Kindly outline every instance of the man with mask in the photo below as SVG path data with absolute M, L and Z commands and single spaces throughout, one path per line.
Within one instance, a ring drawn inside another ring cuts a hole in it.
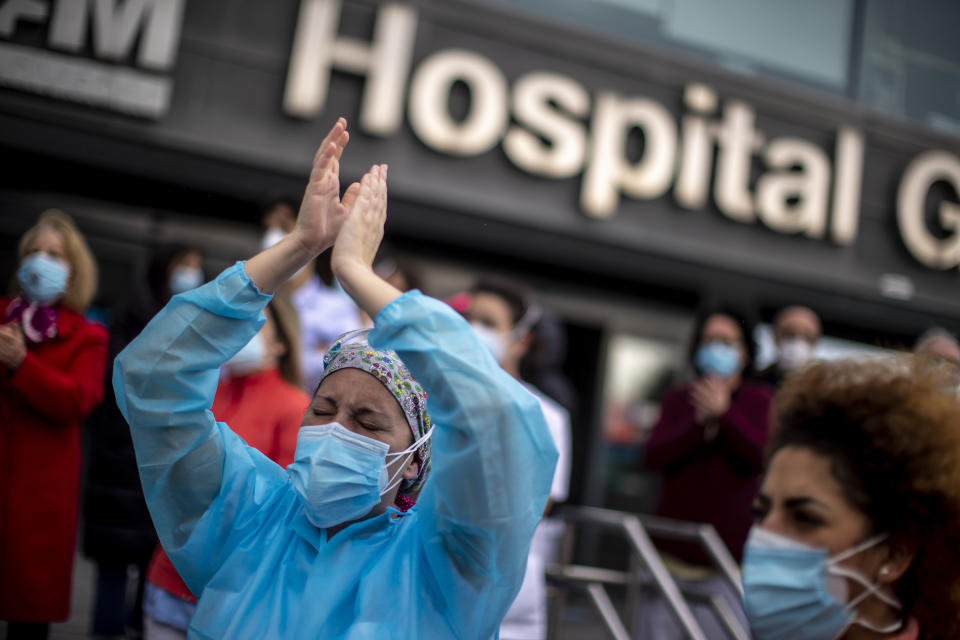
M 758 379 L 769 384 L 775 388 L 779 387 L 785 375 L 791 371 L 801 366 L 812 357 L 822 333 L 821 321 L 817 314 L 808 307 L 800 306 L 789 306 L 778 312 L 774 319 L 773 328 L 773 338 L 778 351 L 778 358 L 758 374 Z
M 960 345 L 955 337 L 948 331 L 940 327 L 934 327 L 924 332 L 917 340 L 914 346 L 914 353 L 934 358 L 943 362 L 948 362 L 960 366 Z
M 531 331 L 539 321 L 541 313 L 538 307 L 532 304 L 527 293 L 510 281 L 494 278 L 480 279 L 473 287 L 469 295 L 469 302 L 464 314 L 480 338 L 506 372 L 516 379 L 520 379 L 520 362 L 530 347 L 532 339 Z M 546 637 L 547 604 L 544 568 L 546 563 L 552 561 L 557 540 L 562 532 L 562 522 L 546 517 L 538 527 L 532 543 L 522 588 L 501 625 L 499 637 L 503 640 L 539 640 Z M 531 384 L 523 384 L 539 402 L 559 456 L 553 479 L 546 516 L 554 503 L 565 500 L 568 492 L 570 461 L 570 425 L 567 411 Z

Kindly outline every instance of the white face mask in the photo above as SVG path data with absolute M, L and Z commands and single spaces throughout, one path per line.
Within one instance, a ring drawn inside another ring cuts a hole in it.
M 199 268 L 182 265 L 173 269 L 170 276 L 169 285 L 170 289 L 173 294 L 178 294 L 195 288 L 203 284 L 204 276 L 203 271 Z
M 785 338 L 780 344 L 779 349 L 779 365 L 782 370 L 790 371 L 802 365 L 812 356 L 814 348 L 812 344 L 803 338 L 797 337 Z
M 498 363 L 502 362 L 506 353 L 508 345 L 508 339 L 493 329 L 478 322 L 472 322 L 471 326 L 480 340 L 494 356 Z
M 258 332 L 245 346 L 226 362 L 224 366 L 231 375 L 240 376 L 248 374 L 265 368 L 266 344 L 261 333 Z

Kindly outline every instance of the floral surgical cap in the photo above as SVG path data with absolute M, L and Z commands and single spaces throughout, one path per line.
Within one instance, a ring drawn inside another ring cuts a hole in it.
M 398 402 L 405 416 L 415 441 L 420 439 L 430 430 L 431 422 L 426 406 L 427 396 L 426 390 L 415 380 L 407 367 L 393 350 L 377 350 L 368 343 L 369 330 L 357 330 L 343 334 L 325 352 L 323 378 L 340 369 L 349 368 L 359 369 L 371 374 L 385 386 Z M 431 453 L 431 442 L 429 438 L 414 452 L 420 467 L 416 478 L 401 482 L 397 503 L 402 508 L 407 508 L 414 503 L 408 497 L 419 490 L 429 474 Z

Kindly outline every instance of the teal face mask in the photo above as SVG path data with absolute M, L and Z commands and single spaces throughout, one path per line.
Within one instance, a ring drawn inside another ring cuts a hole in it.
M 24 296 L 29 301 L 44 305 L 53 303 L 65 292 L 70 271 L 68 266 L 61 260 L 41 253 L 34 253 L 23 260 L 16 275 Z
M 720 342 L 709 342 L 700 346 L 695 355 L 695 361 L 698 368 L 705 374 L 718 376 L 722 378 L 733 376 L 737 371 L 740 365 L 740 352 L 736 347 Z
M 432 428 L 422 437 L 405 450 L 391 454 L 387 444 L 350 431 L 338 423 L 301 427 L 293 461 L 287 468 L 294 488 L 300 496 L 307 519 L 317 528 L 326 528 L 361 518 L 379 504 L 381 497 L 399 484 L 402 479 L 403 463 L 389 478 L 387 466 L 393 459 L 414 453 L 432 434 Z
M 882 628 L 856 616 L 855 606 L 869 597 L 876 597 L 891 607 L 899 610 L 901 606 L 898 600 L 880 591 L 879 587 L 857 572 L 837 565 L 841 562 L 870 548 L 883 540 L 885 535 L 876 536 L 836 556 L 829 557 L 826 550 L 808 546 L 756 526 L 751 531 L 745 548 L 743 569 L 744 607 L 754 640 L 835 640 L 853 623 L 879 633 L 891 633 L 901 628 L 902 622 Z M 850 601 L 846 579 L 858 582 L 865 590 Z

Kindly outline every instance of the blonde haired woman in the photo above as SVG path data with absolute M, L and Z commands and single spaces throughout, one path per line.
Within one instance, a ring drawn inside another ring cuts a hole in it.
M 82 314 L 96 293 L 97 266 L 84 239 L 68 215 L 52 209 L 41 214 L 36 224 L 24 234 L 19 244 L 19 263 L 11 298 L 0 298 L 0 474 L 0 619 L 9 621 L 7 638 L 45 638 L 49 622 L 68 618 L 77 515 L 80 466 L 80 423 L 102 400 L 108 334 L 103 328 L 85 320 Z

